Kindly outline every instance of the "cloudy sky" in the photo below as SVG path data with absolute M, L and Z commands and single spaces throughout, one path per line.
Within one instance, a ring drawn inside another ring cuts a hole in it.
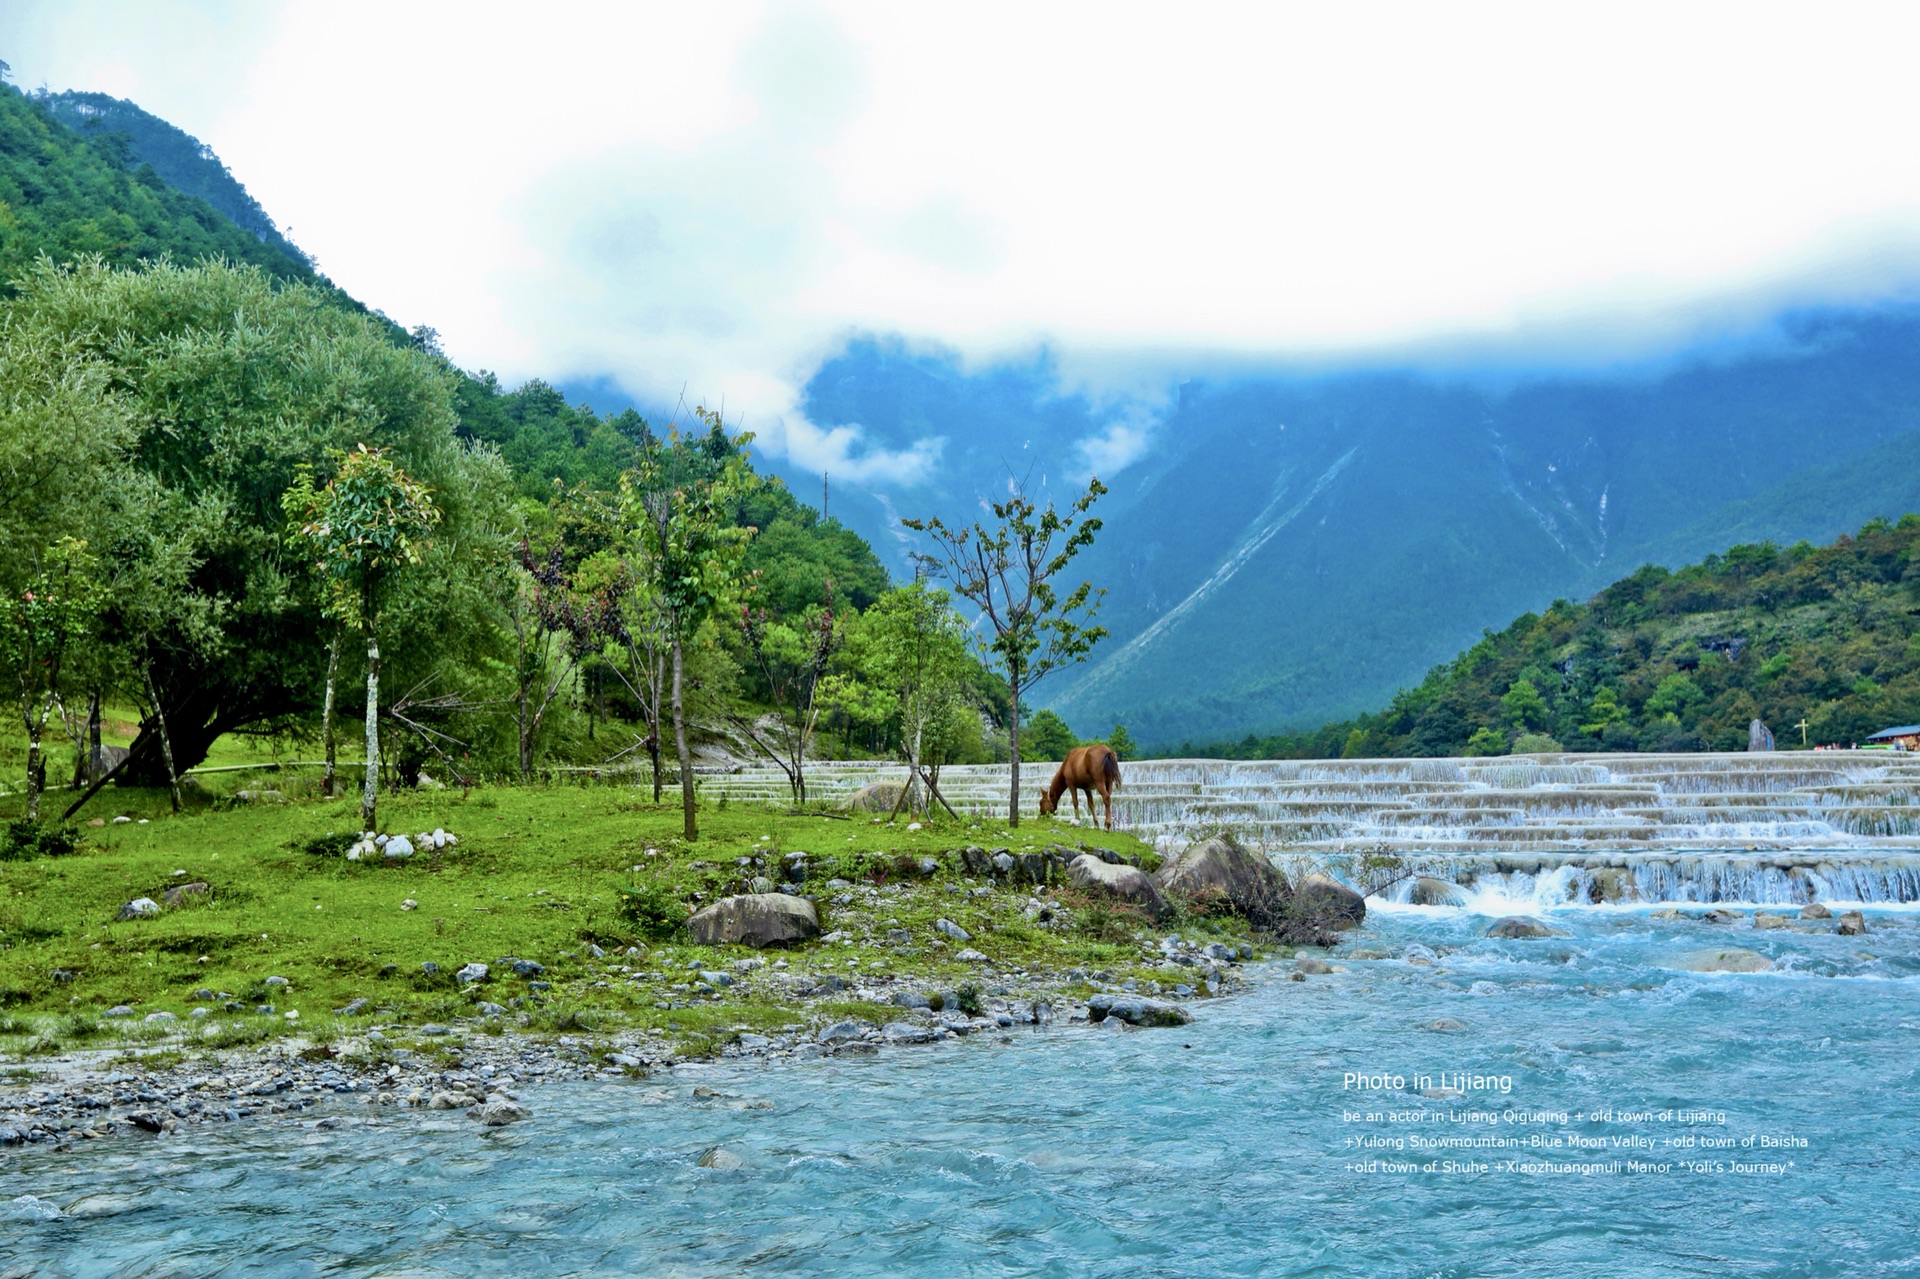
M 87 88 L 127 97 L 205 140 L 335 281 L 404 324 L 431 323 L 462 365 L 558 381 L 604 377 L 644 400 L 717 399 L 803 468 L 901 479 L 925 458 L 858 451 L 858 427 L 823 430 L 796 409 L 798 387 L 853 332 L 945 344 L 981 361 L 1049 346 L 1077 386 L 1146 403 L 1180 371 L 1518 342 L 1562 357 L 1646 351 L 1789 304 L 1903 295 L 1920 276 L 1920 80 L 1910 66 L 1920 14 L 1912 5 L 1629 4 L 667 4 L 9 0 L 0 10 L 0 51 L 20 87 Z

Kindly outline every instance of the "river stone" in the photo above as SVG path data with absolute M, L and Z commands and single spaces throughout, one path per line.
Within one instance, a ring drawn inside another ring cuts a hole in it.
M 1410 904 L 1425 906 L 1460 906 L 1464 904 L 1464 895 L 1458 885 L 1427 876 L 1416 877 L 1408 899 Z
M 1163 918 L 1170 913 L 1170 909 L 1158 886 L 1139 868 L 1126 865 L 1111 865 L 1091 855 L 1083 854 L 1074 859 L 1069 868 L 1069 874 L 1074 884 L 1086 890 L 1096 891 L 1139 907 L 1156 918 Z
M 735 1171 L 744 1167 L 744 1160 L 739 1156 L 723 1148 L 715 1147 L 702 1153 L 697 1160 L 697 1166 L 717 1171 Z
M 1282 873 L 1263 857 L 1243 847 L 1230 836 L 1215 836 L 1189 848 L 1154 876 L 1162 889 L 1192 897 L 1210 893 L 1223 897 L 1245 918 L 1271 914 L 1287 897 L 1289 889 Z
M 384 857 L 391 859 L 402 859 L 409 858 L 413 855 L 415 850 L 412 842 L 407 836 L 402 835 L 392 837 L 381 846 Z
M 1167 1027 L 1188 1024 L 1193 1020 L 1190 1014 L 1177 1006 L 1132 995 L 1098 994 L 1088 1000 L 1088 1020 L 1096 1025 L 1110 1017 L 1134 1026 Z
M 1846 912 L 1838 917 L 1837 926 L 1837 932 L 1841 935 L 1863 935 L 1869 931 L 1866 921 L 1862 912 L 1856 910 Z
M 1754 917 L 1753 925 L 1756 930 L 1774 930 L 1783 929 L 1789 927 L 1789 921 L 1785 916 L 1763 912 L 1757 912 Z
M 927 1027 L 909 1022 L 896 1022 L 887 1026 L 884 1032 L 885 1041 L 894 1045 L 921 1044 L 931 1042 L 935 1037 L 933 1031 Z
M 472 962 L 459 969 L 455 974 L 456 980 L 461 984 L 469 984 L 485 980 L 489 974 L 489 966 L 483 963 Z
M 1467 1030 L 1463 1023 L 1451 1018 L 1441 1018 L 1428 1023 L 1425 1028 L 1430 1031 L 1447 1033 Z
M 743 944 L 757 948 L 773 945 L 784 945 L 807 940 L 820 933 L 818 914 L 813 902 L 783 892 L 741 895 L 724 898 L 693 915 L 688 922 L 689 931 L 697 945 Z
M 536 977 L 545 974 L 544 966 L 536 961 L 515 958 L 511 962 L 511 967 L 516 976 L 524 978 Z
M 163 894 L 162 903 L 168 907 L 179 907 L 187 898 L 202 896 L 210 892 L 210 884 L 196 881 L 191 883 L 177 885 L 166 890 Z
M 1701 973 L 1754 973 L 1768 971 L 1774 967 L 1772 961 L 1754 951 L 1741 948 L 1720 948 L 1694 952 L 1682 958 L 1679 965 L 1683 970 Z
M 1563 936 L 1538 919 L 1521 916 L 1509 916 L 1497 920 L 1486 929 L 1483 935 L 1490 938 L 1514 939 L 1541 938 Z
M 1826 906 L 1815 901 L 1803 907 L 1799 913 L 1800 918 L 1805 920 L 1824 919 L 1831 918 L 1832 913 Z
M 497 1093 L 466 1109 L 467 1117 L 490 1127 L 502 1126 L 529 1118 L 531 1112 L 514 1101 Z
M 862 786 L 851 795 L 845 803 L 849 811 L 887 813 L 893 812 L 899 805 L 904 784 L 897 781 L 879 781 Z
M 963 943 L 971 941 L 971 935 L 965 930 L 950 920 L 943 917 L 936 920 L 934 927 L 936 931 L 952 939 Z
M 1352 889 L 1326 876 L 1315 874 L 1303 877 L 1294 892 L 1307 917 L 1324 926 L 1339 930 L 1352 929 L 1364 922 L 1366 911 L 1364 898 Z
M 123 922 L 135 919 L 152 917 L 160 914 L 162 909 L 159 903 L 150 898 L 142 897 L 131 900 L 122 906 L 117 915 L 117 921 Z

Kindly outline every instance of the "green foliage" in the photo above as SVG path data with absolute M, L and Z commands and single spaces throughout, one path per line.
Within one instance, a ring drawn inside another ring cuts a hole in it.
M 984 1007 L 984 990 L 977 982 L 965 982 L 957 986 L 954 993 L 956 1006 L 960 1012 L 969 1017 L 981 1017 Z
M 614 888 L 618 916 L 632 926 L 643 939 L 658 943 L 684 939 L 689 912 L 679 897 L 665 886 L 657 883 L 621 883 Z
M 1498 730 L 1488 726 L 1483 726 L 1475 731 L 1466 743 L 1462 753 L 1467 756 L 1496 756 L 1508 753 L 1508 745 L 1505 735 Z
M 73 827 L 65 825 L 47 825 L 27 820 L 15 820 L 6 823 L 0 834 L 0 860 L 15 860 L 22 861 L 73 854 L 78 845 L 78 833 Z
M 1532 732 L 1519 734 L 1512 743 L 1511 754 L 1522 754 L 1558 753 L 1564 749 L 1563 745 L 1555 738 L 1545 734 Z
M 1021 745 L 1022 759 L 1027 762 L 1063 760 L 1068 753 L 1081 743 L 1065 721 L 1050 709 L 1043 709 L 1032 716 L 1023 730 Z
M 1647 565 L 1581 605 L 1559 600 L 1543 614 L 1526 614 L 1397 695 L 1388 709 L 1311 732 L 1215 747 L 1183 745 L 1183 753 L 1306 758 L 1338 755 L 1359 736 L 1379 755 L 1451 755 L 1496 752 L 1494 723 L 1526 727 L 1513 750 L 1609 750 L 1744 750 L 1754 717 L 1772 726 L 1782 747 L 1800 743 L 1786 728 L 1806 718 L 1809 743 L 1854 743 L 1891 724 L 1920 720 L 1920 519 L 1874 522 L 1826 547 L 1739 546 L 1677 571 Z
M 1123 760 L 1137 757 L 1140 748 L 1124 724 L 1116 723 L 1106 738 L 1106 744 Z
M 427 486 L 413 479 L 395 463 L 388 450 L 361 445 L 353 451 L 334 455 L 335 473 L 322 489 L 314 490 L 312 469 L 303 465 L 281 501 L 291 523 L 288 540 L 310 557 L 314 574 L 327 586 L 328 614 L 371 632 L 376 625 L 378 589 L 394 570 L 421 562 L 427 536 L 442 518 Z

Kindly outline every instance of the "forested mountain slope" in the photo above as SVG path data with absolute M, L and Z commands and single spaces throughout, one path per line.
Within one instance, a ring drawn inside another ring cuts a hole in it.
M 1920 720 L 1920 517 L 1909 514 L 1893 524 L 1879 519 L 1828 546 L 1741 545 L 1676 571 L 1648 565 L 1583 604 L 1558 600 L 1542 614 L 1525 614 L 1395 696 L 1387 709 L 1305 733 L 1226 743 L 1187 743 L 1173 753 L 1299 758 L 1506 753 L 1510 750 L 1745 750 L 1751 719 L 1770 724 L 1781 746 L 1800 744 L 1803 718 L 1809 744 L 1854 743 L 1887 726 Z

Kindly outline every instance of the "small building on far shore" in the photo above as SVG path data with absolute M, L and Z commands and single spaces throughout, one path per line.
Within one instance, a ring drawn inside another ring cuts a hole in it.
M 1889 747 L 1898 750 L 1912 751 L 1920 750 L 1920 725 L 1906 725 L 1883 729 L 1866 739 L 1866 745 Z

